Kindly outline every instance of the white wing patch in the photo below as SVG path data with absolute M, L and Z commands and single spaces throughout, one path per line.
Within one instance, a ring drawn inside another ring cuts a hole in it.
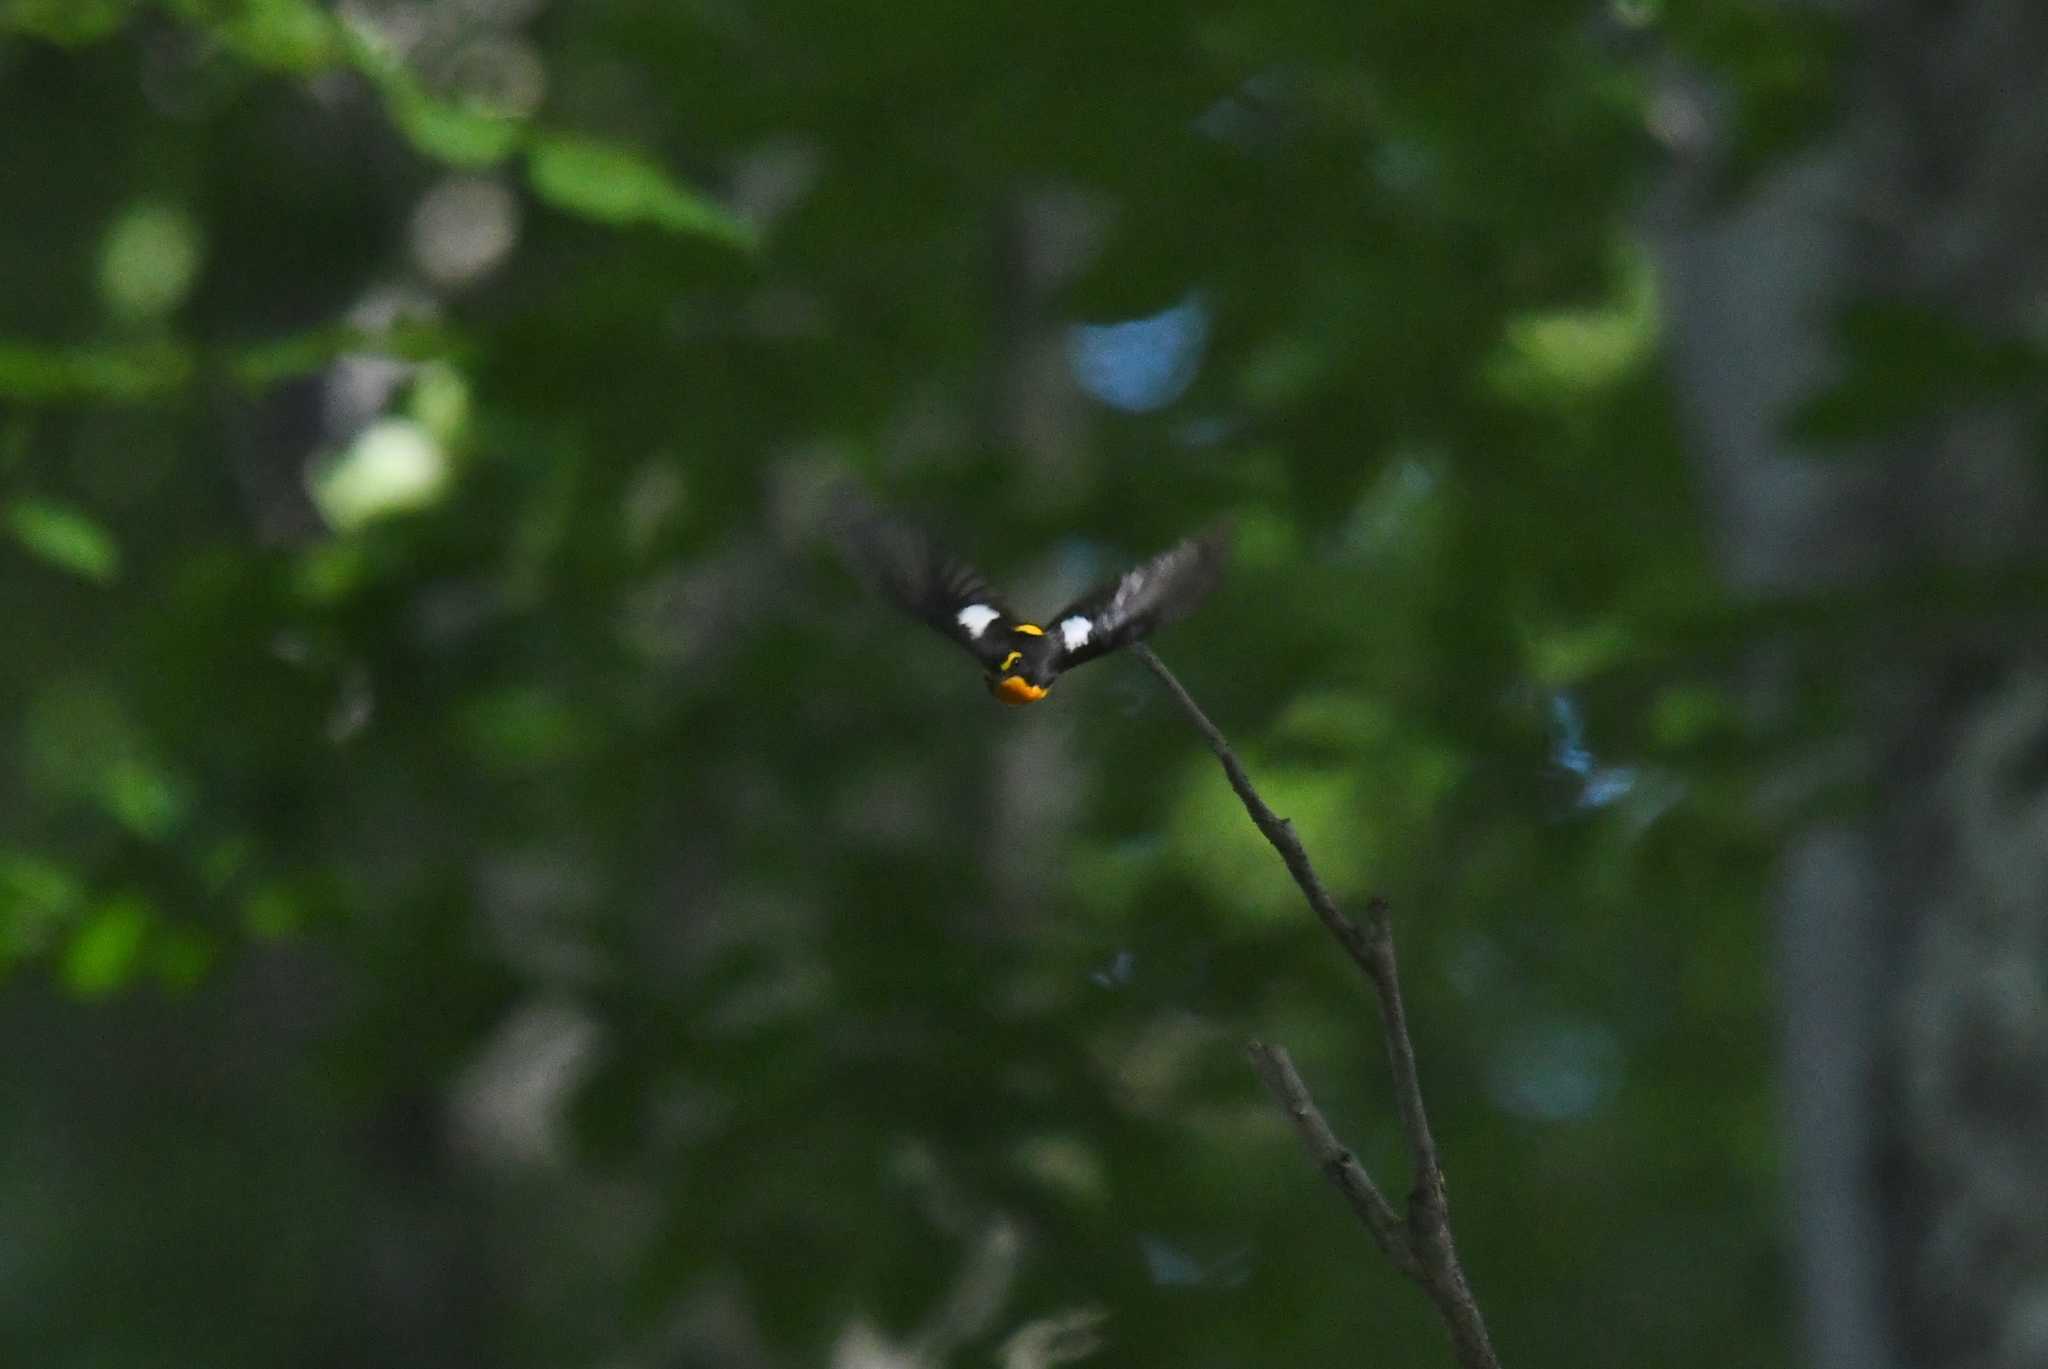
M 1118 583 L 1108 604 L 1103 607 L 1091 627 L 1115 633 L 1143 615 L 1157 611 L 1163 597 L 1171 593 L 1173 585 L 1200 562 L 1204 554 L 1200 543 L 1185 541 L 1127 572 Z
M 1087 616 L 1075 615 L 1061 621 L 1059 625 L 1064 648 L 1069 653 L 1076 651 L 1090 640 L 1094 624 Z
M 973 604 L 959 610 L 955 620 L 964 628 L 971 639 L 978 640 L 987 629 L 989 625 L 1001 616 L 999 611 L 985 604 Z

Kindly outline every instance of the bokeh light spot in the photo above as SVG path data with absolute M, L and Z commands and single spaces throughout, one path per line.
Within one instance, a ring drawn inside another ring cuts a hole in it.
M 391 418 L 374 423 L 360 434 L 338 457 L 316 469 L 308 486 L 314 502 L 330 525 L 341 530 L 353 529 L 383 517 L 431 506 L 444 494 L 450 474 L 447 452 L 420 424 L 408 419 Z
M 110 312 L 126 323 L 157 319 L 173 311 L 189 294 L 203 260 L 203 237 L 198 223 L 184 209 L 159 203 L 139 202 L 120 215 L 108 232 L 100 254 L 99 289 Z
M 520 231 L 519 204 L 513 193 L 498 181 L 485 177 L 455 176 L 440 181 L 423 196 L 412 217 L 409 239 L 412 257 L 424 275 L 441 286 L 459 286 L 483 276 L 501 264 L 515 247 Z
M 1487 1068 L 1487 1090 L 1494 1103 L 1507 1112 L 1536 1121 L 1561 1122 L 1587 1117 L 1606 1104 L 1620 1083 L 1623 1070 L 1623 1052 L 1612 1031 L 1599 1024 L 1555 1019 L 1518 1025 L 1495 1053 Z
M 1199 296 L 1192 293 L 1178 304 L 1151 316 L 1109 324 L 1075 324 L 1069 334 L 1069 360 L 1075 379 L 1085 391 L 1109 406 L 1130 412 L 1149 412 L 1167 406 L 1184 394 L 1195 378 L 1205 350 L 1209 328 L 1209 311 Z

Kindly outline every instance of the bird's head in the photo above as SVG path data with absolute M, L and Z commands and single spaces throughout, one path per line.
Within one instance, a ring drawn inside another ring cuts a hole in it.
M 1052 663 L 1056 654 L 1054 644 L 1036 624 L 1020 623 L 1012 626 L 1009 648 L 986 680 L 991 692 L 998 701 L 1013 706 L 1019 706 L 1045 698 L 1055 674 Z

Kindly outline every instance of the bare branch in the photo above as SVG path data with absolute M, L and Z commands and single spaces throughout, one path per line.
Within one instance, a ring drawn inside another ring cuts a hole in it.
M 1420 1281 L 1422 1274 L 1400 1214 L 1395 1211 L 1352 1152 L 1343 1146 L 1311 1097 L 1285 1048 L 1254 1040 L 1247 1047 L 1252 1064 L 1295 1127 L 1313 1163 L 1348 1200 L 1383 1252 L 1404 1273 Z
M 1217 757 L 1231 785 L 1259 829 L 1280 854 L 1320 920 L 1366 974 L 1377 982 L 1377 973 L 1366 938 L 1356 924 L 1343 914 L 1322 884 L 1289 821 L 1276 815 L 1261 797 L 1221 733 L 1175 677 L 1146 644 L 1134 644 L 1133 652 L 1166 685 Z
M 1463 1369 L 1499 1369 L 1499 1363 L 1455 1248 L 1441 1164 L 1428 1121 L 1400 988 L 1388 904 L 1375 896 L 1368 905 L 1369 927 L 1363 930 L 1343 913 L 1321 882 L 1291 825 L 1265 803 L 1220 731 L 1156 655 L 1141 642 L 1132 650 L 1170 691 L 1212 750 L 1250 817 L 1281 856 L 1314 913 L 1371 982 L 1379 1010 L 1395 1095 L 1414 1176 L 1404 1223 L 1348 1149 L 1336 1137 L 1283 1048 L 1254 1041 L 1249 1048 L 1253 1064 L 1294 1125 L 1312 1159 L 1346 1198 L 1389 1260 L 1420 1285 L 1436 1306 Z
M 1498 1369 L 1498 1361 L 1454 1244 L 1443 1172 L 1425 1108 L 1399 984 L 1389 910 L 1385 900 L 1376 897 L 1369 902 L 1369 947 L 1378 972 L 1373 975 L 1397 1103 L 1410 1153 L 1413 1177 L 1407 1215 L 1413 1250 L 1426 1273 L 1421 1281 L 1450 1333 L 1458 1359 L 1468 1369 Z

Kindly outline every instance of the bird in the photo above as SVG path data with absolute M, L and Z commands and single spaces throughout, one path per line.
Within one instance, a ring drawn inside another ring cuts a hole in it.
M 1041 623 L 1018 616 L 977 568 L 943 548 L 918 526 L 890 513 L 862 507 L 842 520 L 838 536 L 849 563 L 899 608 L 961 647 L 981 664 L 990 694 L 1003 705 L 1022 706 L 1045 699 L 1059 675 L 1136 642 L 1191 612 L 1219 581 L 1227 553 L 1229 529 L 1226 523 L 1185 539 L 1089 591 Z

